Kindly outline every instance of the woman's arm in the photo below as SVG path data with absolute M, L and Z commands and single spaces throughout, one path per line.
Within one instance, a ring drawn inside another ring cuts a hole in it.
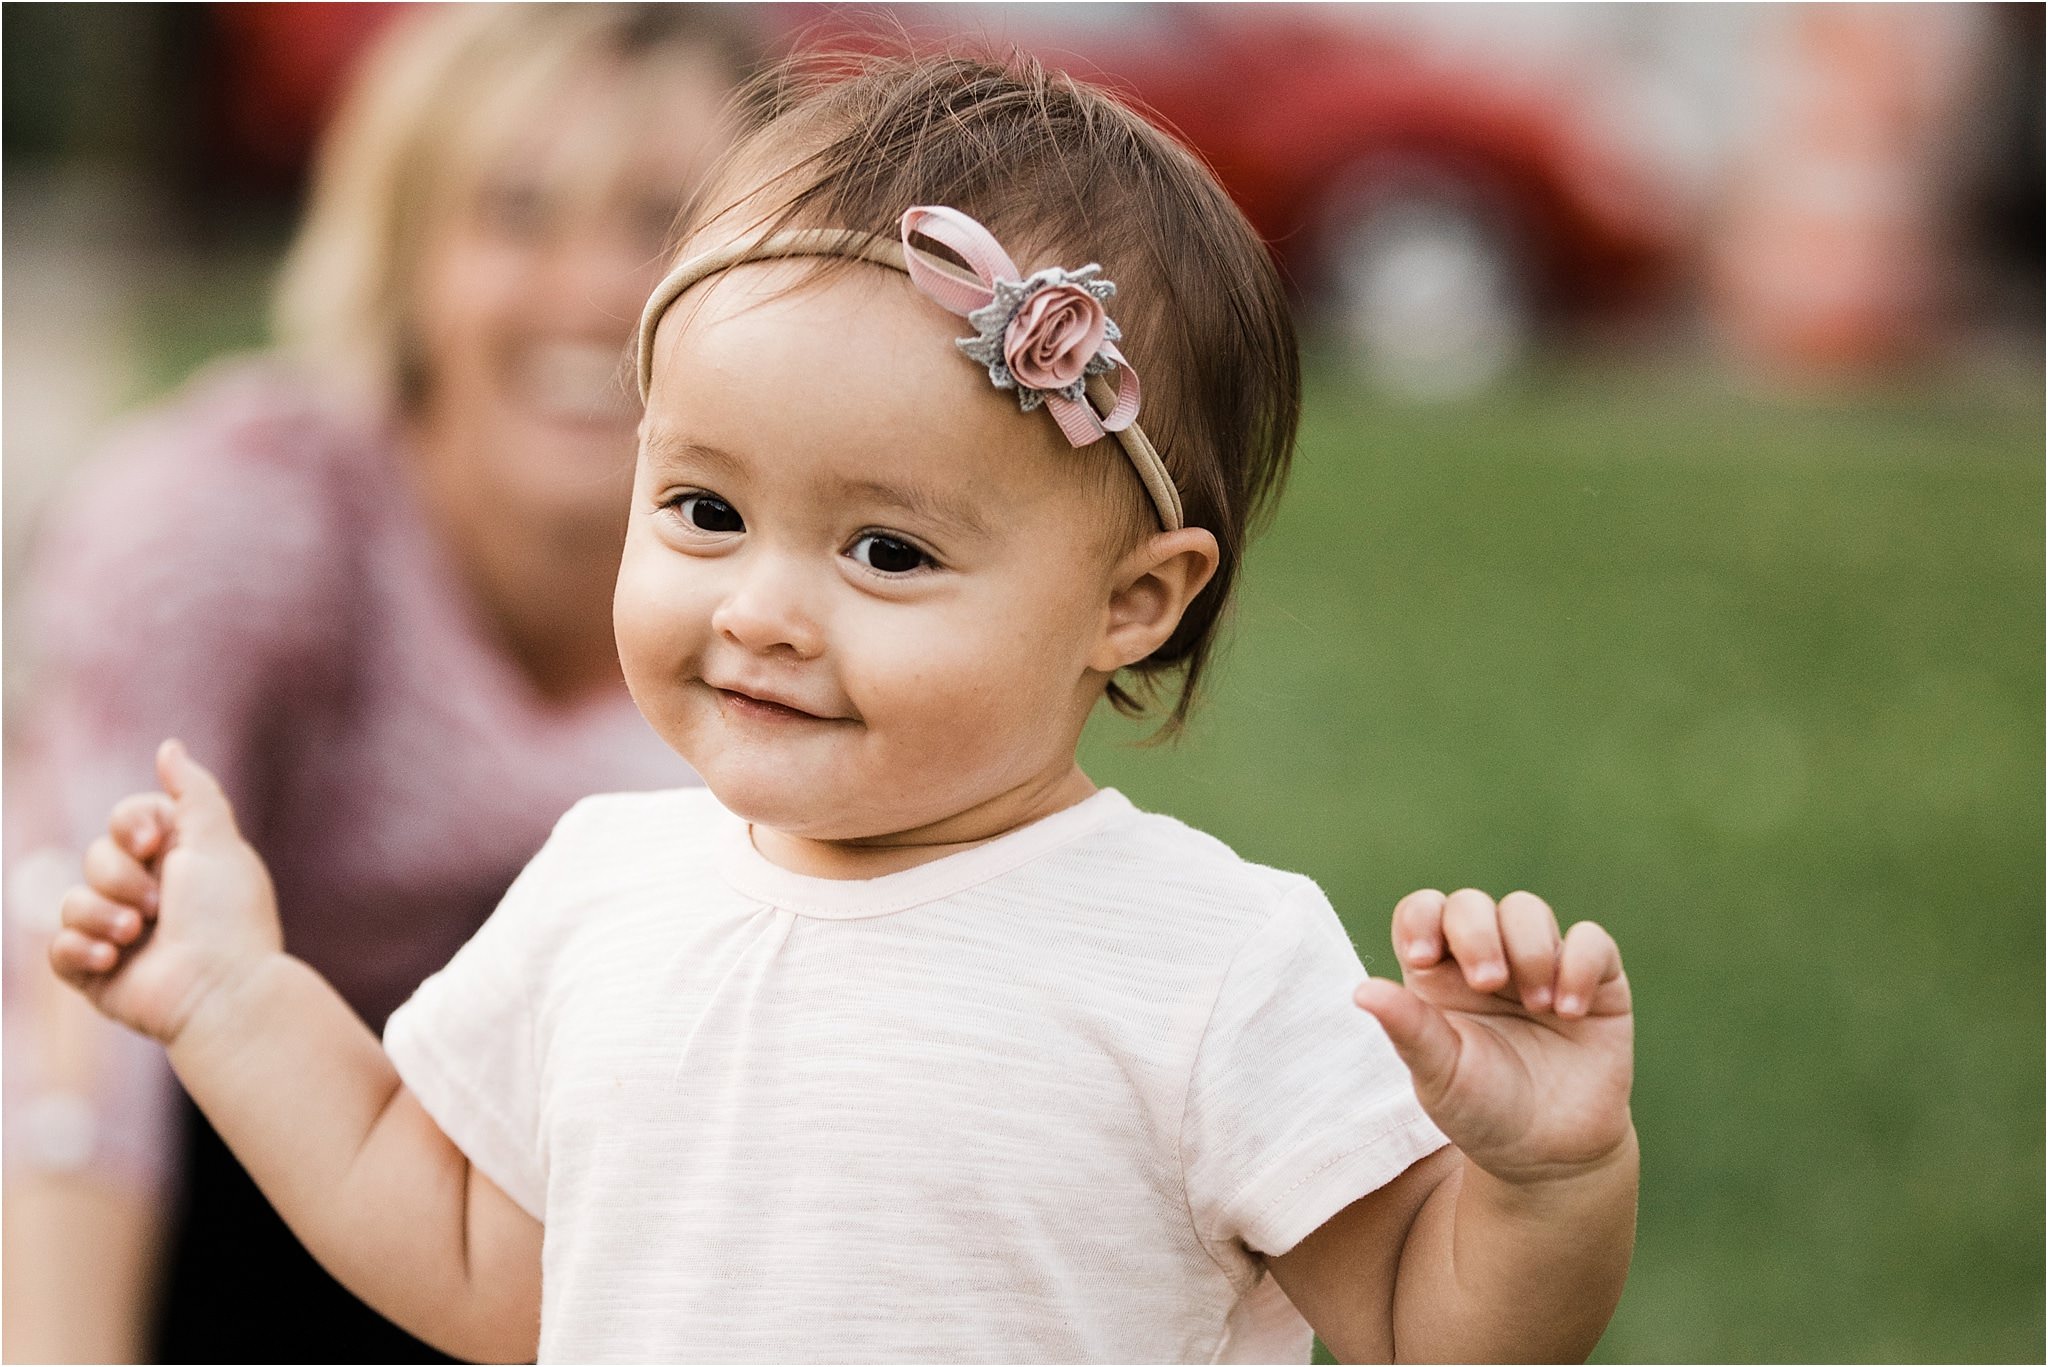
M 117 804 L 107 836 L 95 842 L 86 857 L 87 885 L 68 892 L 50 961 L 107 1016 L 163 1041 L 187 1090 L 308 1250 L 345 1286 L 403 1328 L 455 1355 L 492 1360 L 529 1360 L 538 1342 L 541 1225 L 470 1165 L 403 1087 L 375 1037 L 324 979 L 282 951 L 268 874 L 235 827 L 231 810 L 213 778 L 170 742 L 159 752 L 159 774 L 173 801 L 149 794 Z
M 0 1256 L 7 1268 L 0 1324 L 5 1326 L 0 1358 L 8 1362 L 141 1362 L 148 1356 L 148 1312 L 154 1301 L 163 1240 L 163 1214 L 152 1193 L 85 1173 L 65 1174 L 28 1170 L 10 1177 L 5 1186 Z
M 22 851 L 18 843 L 7 865 L 5 1041 L 5 1187 L 0 1199 L 0 1231 L 7 1271 L 0 1334 L 0 1360 L 66 1362 L 141 1361 L 149 1356 L 178 1157 L 177 1085 L 159 1046 L 131 1036 L 102 1018 L 43 968 L 64 888 L 76 874 L 79 857 Z M 12 768 L 9 794 L 38 807 L 49 791 Z
M 131 1151 L 119 1165 L 108 1162 L 110 1153 L 161 1139 L 168 1123 L 153 1113 L 169 1107 L 163 1092 L 175 1089 L 161 1057 L 136 1060 L 114 1053 L 118 1032 L 40 969 L 48 933 L 32 943 L 27 935 L 12 936 L 11 985 L 7 1024 L 8 1152 L 4 1197 L 0 1197 L 0 1261 L 6 1269 L 0 1320 L 0 1359 L 10 1362 L 137 1362 L 145 1359 L 166 1223 L 158 1173 Z M 124 1117 L 143 1132 L 95 1137 L 94 1131 L 123 1123 L 99 1102 L 110 1073 L 138 1061 L 164 1074 L 160 1085 L 146 1072 L 127 1079 L 134 1094 L 121 1103 L 153 1114 Z M 53 916 L 58 894 L 48 898 Z

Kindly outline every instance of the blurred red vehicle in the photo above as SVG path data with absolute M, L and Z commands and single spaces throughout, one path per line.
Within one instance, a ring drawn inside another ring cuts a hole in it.
M 209 156 L 213 173 L 255 190 L 293 184 L 303 176 L 320 133 L 331 116 L 355 64 L 372 41 L 408 5 L 341 3 L 331 0 L 284 3 L 252 2 L 208 6 L 208 93 L 214 145 Z
M 1028 50 L 1050 64 L 1120 91 L 1203 155 L 1278 255 L 1309 311 L 1347 343 L 1371 378 L 1412 393 L 1454 393 L 1481 387 L 1515 362 L 1541 328 L 1657 302 L 1675 281 L 1688 247 L 1676 191 L 1619 147 L 1594 113 L 1596 73 L 1574 81 L 1492 62 L 1481 68 L 1367 7 L 1169 4 L 939 5 L 863 6 L 799 4 L 763 7 L 763 16 L 790 47 L 870 50 L 903 44 L 938 47 L 960 36 Z M 352 54 L 350 39 L 367 38 L 389 14 L 371 5 L 351 23 L 346 5 L 217 7 L 218 22 L 241 42 L 244 78 L 269 103 L 302 110 L 324 107 Z
M 1372 379 L 1414 394 L 1449 394 L 1481 387 L 1514 363 L 1540 327 L 1654 303 L 1675 283 L 1685 247 L 1676 193 L 1603 136 L 1583 87 L 1462 64 L 1395 27 L 1374 25 L 1374 10 L 1344 6 L 1090 4 L 862 7 L 795 5 L 776 10 L 797 47 L 864 49 L 901 43 L 941 45 L 956 35 L 1020 47 L 1047 62 L 1120 91 L 1203 155 L 1276 253 L 1311 311 L 1347 343 Z

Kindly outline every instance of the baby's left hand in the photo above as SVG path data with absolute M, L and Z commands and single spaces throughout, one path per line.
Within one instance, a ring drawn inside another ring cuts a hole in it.
M 1410 893 L 1394 909 L 1393 938 L 1406 986 L 1371 978 L 1357 988 L 1354 1001 L 1378 1019 L 1411 1072 L 1422 1107 L 1469 1160 L 1501 1180 L 1527 1184 L 1582 1172 L 1623 1151 L 1631 1134 L 1632 1010 L 1628 984 L 1615 941 L 1595 922 L 1578 922 L 1563 936 L 1548 904 L 1527 892 L 1513 892 L 1497 904 L 1484 893 L 1467 888 L 1449 896 L 1433 890 Z

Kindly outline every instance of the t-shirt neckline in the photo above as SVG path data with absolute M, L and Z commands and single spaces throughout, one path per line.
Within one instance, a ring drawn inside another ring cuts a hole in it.
M 1058 847 L 1104 827 L 1136 811 L 1132 803 L 1115 788 L 1101 788 L 1083 800 L 980 845 L 910 868 L 868 879 L 831 879 L 796 873 L 771 862 L 753 845 L 750 824 L 726 810 L 718 834 L 720 875 L 734 890 L 768 905 L 802 915 L 831 919 L 855 919 L 885 915 L 946 898 L 1010 871 Z

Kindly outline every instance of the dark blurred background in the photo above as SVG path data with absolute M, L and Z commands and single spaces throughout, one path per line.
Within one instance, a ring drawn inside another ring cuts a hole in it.
M 1249 565 L 1237 639 L 1188 744 L 1149 752 L 1106 717 L 1083 755 L 1096 778 L 1217 833 L 1250 857 L 1317 876 L 1382 968 L 1391 902 L 1412 886 L 1530 887 L 1618 932 L 1641 1000 L 1637 1116 L 1647 1159 L 1637 1271 L 1600 1355 L 1607 1360 L 2039 1360 L 2043 1353 L 2043 9 L 2035 5 L 1101 6 L 770 7 L 785 44 L 848 40 L 892 26 L 919 42 L 964 33 L 1019 46 L 1138 98 L 1207 157 L 1283 260 L 1311 337 L 1309 406 L 1295 486 Z M 265 341 L 265 291 L 298 207 L 311 147 L 353 62 L 394 6 L 11 5 L 4 22 L 5 560 L 17 567 L 48 492 L 120 412 L 166 392 L 208 359 Z

